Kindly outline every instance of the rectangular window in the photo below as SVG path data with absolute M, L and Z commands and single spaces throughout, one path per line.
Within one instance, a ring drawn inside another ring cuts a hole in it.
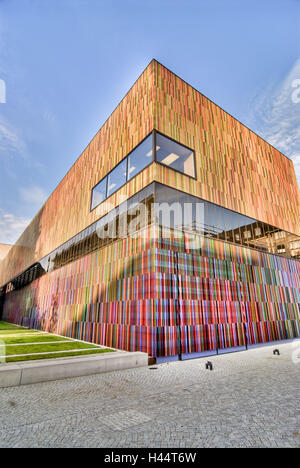
M 126 183 L 127 169 L 127 158 L 120 163 L 110 172 L 108 176 L 107 197 L 111 195 L 116 191 L 123 185 Z
M 138 147 L 129 154 L 128 159 L 128 180 L 129 180 L 151 163 L 153 159 L 152 154 L 152 134 L 150 134 Z
M 154 153 L 158 162 L 182 173 L 195 178 L 195 164 L 194 151 L 156 132 L 152 133 L 143 141 L 106 176 L 92 191 L 91 210 L 92 210 L 134 177 L 146 167 L 152 163 L 154 159 Z M 155 151 L 153 151 L 154 138 L 156 141 Z
M 95 186 L 92 191 L 91 210 L 92 210 L 103 201 L 105 200 L 106 196 L 107 181 L 107 177 L 105 177 L 102 181 Z
M 225 228 L 224 213 L 224 209 L 221 207 L 217 205 L 215 205 L 216 213 L 215 224 L 218 237 L 218 238 L 223 239 L 225 239 Z
M 195 172 L 194 151 L 180 144 L 175 142 L 164 136 L 156 132 L 156 160 L 160 163 L 189 176 L 195 177 Z
M 216 218 L 215 205 L 208 202 L 205 202 L 204 221 L 204 227 L 205 225 L 204 231 L 205 236 L 214 237 L 217 235 L 217 232 L 215 220 Z

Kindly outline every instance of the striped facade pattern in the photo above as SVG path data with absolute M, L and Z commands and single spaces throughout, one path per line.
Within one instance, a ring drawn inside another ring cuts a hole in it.
M 0 244 L 0 263 L 3 260 L 8 253 L 12 246 L 7 244 Z
M 292 162 L 204 96 L 153 59 L 139 78 L 84 151 L 11 250 L 0 268 L 0 287 L 4 284 L 96 221 L 113 208 L 152 182 L 157 181 L 177 189 L 295 234 L 300 236 L 300 195 Z M 194 150 L 196 157 L 196 180 L 155 163 L 148 167 L 91 212 L 90 207 L 91 190 L 103 177 L 150 133 L 153 129 L 157 130 Z
M 156 171 L 157 181 L 245 215 L 300 236 L 300 194 L 292 161 L 285 156 L 211 101 L 159 63 L 155 62 L 155 80 L 156 96 L 155 129 L 196 151 L 197 181 L 158 165 Z
M 142 189 L 153 181 L 153 167 L 149 167 L 108 198 L 107 200 L 94 210 L 90 211 L 91 192 L 93 187 L 154 129 L 154 107 L 153 103 L 154 89 L 154 65 L 152 61 L 101 128 L 57 187 L 13 247 L 8 257 L 0 268 L 0 286 L 7 282 L 23 271 L 96 221 L 113 208 Z
M 23 288 L 6 293 L 3 311 L 3 319 L 31 327 L 130 351 L 144 351 L 153 356 L 176 355 L 181 345 L 183 353 L 229 348 L 296 337 L 300 335 L 300 262 L 224 242 L 183 233 L 177 239 L 156 227 L 147 228 L 136 238 L 123 239 L 42 276 Z M 85 229 L 123 201 L 156 181 L 300 236 L 299 191 L 292 162 L 204 96 L 157 62 L 152 61 L 84 151 L 0 265 L 0 287 Z M 94 210 L 90 211 L 91 189 L 154 129 L 193 149 L 196 157 L 196 179 L 192 178 L 156 163 L 151 164 Z
M 176 238 L 170 238 L 169 233 L 157 227 L 146 228 L 137 238 L 124 239 L 44 276 L 22 289 L 10 292 L 4 306 L 4 319 L 16 323 L 129 351 L 143 351 L 155 357 L 178 354 L 178 329 L 183 353 L 189 353 L 241 346 L 297 337 L 300 333 L 300 263 L 289 259 L 206 238 L 199 241 L 199 237 L 186 233 Z

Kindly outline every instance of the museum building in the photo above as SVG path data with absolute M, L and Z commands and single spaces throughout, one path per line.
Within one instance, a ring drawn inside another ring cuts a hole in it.
M 181 358 L 246 349 L 264 343 L 293 339 L 300 336 L 300 194 L 292 161 L 198 91 L 153 59 L 57 187 L 15 244 L 0 263 L 0 316 L 6 321 L 127 351 L 142 351 L 160 359 L 173 356 Z

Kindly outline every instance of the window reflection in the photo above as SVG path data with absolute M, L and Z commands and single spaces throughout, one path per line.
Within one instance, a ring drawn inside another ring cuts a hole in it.
M 154 207 L 154 182 L 147 187 L 111 211 L 106 215 L 92 225 L 58 248 L 40 262 L 44 267 L 47 272 L 54 270 L 83 256 L 95 250 L 102 248 L 111 243 L 134 234 L 137 231 L 146 227 L 154 222 L 153 205 Z
M 110 172 L 108 176 L 107 191 L 107 198 L 126 183 L 127 167 L 127 158 L 120 163 Z
M 104 201 L 106 197 L 107 177 L 105 177 L 102 181 L 95 186 L 92 192 L 92 196 L 91 207 L 92 210 L 98 205 Z
M 210 237 L 215 237 L 217 234 L 216 226 L 215 219 L 216 221 L 215 205 L 211 204 L 212 203 L 205 202 L 204 215 L 204 234 Z
M 128 181 L 148 165 L 152 162 L 152 133 L 128 156 Z
M 153 133 L 152 133 L 141 143 L 120 163 L 93 189 L 92 194 L 91 210 L 93 209 L 101 203 L 141 171 L 153 161 Z
M 91 209 L 93 209 L 101 203 L 112 194 L 146 167 L 153 161 L 153 132 L 141 143 L 120 163 L 93 189 L 92 194 Z M 180 144 L 173 141 L 159 133 L 155 132 L 156 146 L 156 160 L 162 164 L 166 165 L 171 168 L 190 176 L 195 177 L 195 167 L 194 152 Z
M 203 235 L 237 244 L 296 259 L 300 259 L 300 239 L 296 236 L 264 223 L 252 219 L 198 198 L 168 187 L 158 183 L 152 183 L 83 231 L 79 233 L 71 239 L 14 279 L 7 286 L 9 290 L 23 287 L 44 274 L 60 267 L 120 239 L 135 235 L 135 233 L 144 228 L 155 223 L 161 226 L 165 234 L 174 229 L 182 230 L 179 237 L 184 235 L 184 231 L 188 231 L 198 238 Z M 171 212 L 171 225 L 164 224 L 164 217 L 158 213 L 158 206 L 161 202 L 170 205 L 175 204 L 183 209 L 179 219 Z M 184 208 L 188 204 L 189 215 L 184 213 Z M 167 249 L 168 241 L 166 236 L 165 243 Z M 139 207 L 139 203 L 143 203 L 143 207 Z M 204 216 L 201 215 L 202 207 Z M 196 208 L 200 206 L 200 211 Z
M 253 219 L 219 206 L 192 196 L 186 194 L 161 184 L 157 184 L 156 193 L 156 203 L 172 203 L 177 202 L 182 208 L 182 213 L 179 219 L 185 219 L 184 214 L 184 203 L 192 203 L 192 224 L 188 223 L 183 223 L 183 229 L 189 231 L 193 231 L 201 235 L 218 239 L 236 244 L 242 245 L 275 254 L 281 254 L 296 259 L 300 258 L 300 238 L 272 226 Z M 199 219 L 195 216 L 196 210 L 196 205 L 200 203 L 204 206 L 204 219 Z M 166 227 L 161 214 L 155 218 L 159 224 Z M 170 228 L 176 227 L 176 221 L 171 219 Z
M 195 177 L 194 155 L 193 151 L 181 145 L 158 133 L 156 135 L 156 160 L 162 164 L 166 165 L 171 168 L 181 172 L 192 177 Z
M 217 237 L 221 239 L 225 240 L 225 233 L 224 214 L 224 209 L 221 207 L 217 205 L 215 205 L 215 224 L 217 233 Z

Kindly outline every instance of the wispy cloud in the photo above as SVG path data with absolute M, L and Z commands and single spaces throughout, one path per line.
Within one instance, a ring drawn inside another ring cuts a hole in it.
M 300 102 L 294 97 L 300 95 L 296 87 L 300 84 L 300 59 L 298 59 L 287 75 L 280 84 L 276 86 L 269 84 L 262 92 L 258 93 L 252 105 L 251 127 L 266 140 L 275 147 L 293 160 L 299 184 L 300 186 Z
M 41 187 L 35 186 L 30 186 L 32 187 L 28 187 L 20 188 L 20 196 L 22 201 L 29 204 L 39 208 L 43 205 L 46 200 L 48 195 L 47 194 Z
M 0 102 L 1 104 L 5 104 L 6 102 L 6 84 L 4 80 L 0 78 Z
M 0 157 L 1 159 L 9 157 L 17 153 L 23 157 L 25 153 L 26 146 L 23 140 L 18 133 L 13 127 L 4 117 L 0 115 Z
M 4 212 L 3 210 L 0 210 L 0 243 L 14 244 L 19 237 L 28 225 L 30 221 L 29 219 L 22 217 L 15 216 L 14 214 Z
M 14 244 L 29 224 L 31 220 L 23 216 L 18 216 L 12 213 L 7 212 L 0 208 L 0 243 Z M 42 206 L 45 201 L 47 197 L 47 193 L 41 188 L 37 186 L 25 188 L 20 188 L 19 192 L 21 200 L 23 204 L 30 204 L 34 210 L 38 209 Z

